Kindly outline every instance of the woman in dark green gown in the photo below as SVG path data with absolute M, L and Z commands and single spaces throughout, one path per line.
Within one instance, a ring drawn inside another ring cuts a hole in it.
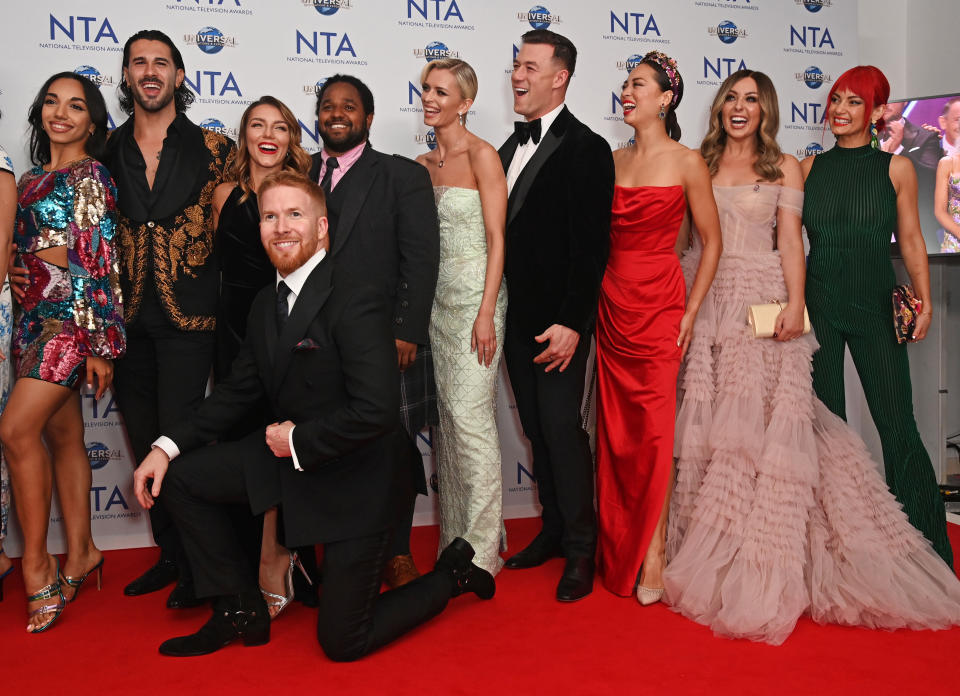
M 883 107 L 889 96 L 889 82 L 874 66 L 857 66 L 839 77 L 828 95 L 827 121 L 838 142 L 832 149 L 801 162 L 806 181 L 803 218 L 810 244 L 805 300 L 820 348 L 813 356 L 813 384 L 817 395 L 836 415 L 845 418 L 843 365 L 845 347 L 850 349 L 873 420 L 880 434 L 887 483 L 914 525 L 929 539 L 940 556 L 952 566 L 952 553 L 946 531 L 945 512 L 933 470 L 915 423 L 906 344 L 897 343 L 893 326 L 891 296 L 896 280 L 890 257 L 890 237 L 895 233 L 915 293 L 923 305 L 911 342 L 925 338 L 933 312 L 925 244 L 922 237 L 917 208 L 917 178 L 910 159 L 875 149 L 871 142 L 883 127 Z

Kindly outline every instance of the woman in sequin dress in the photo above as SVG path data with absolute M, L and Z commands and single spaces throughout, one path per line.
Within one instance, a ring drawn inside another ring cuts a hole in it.
M 941 253 L 960 253 L 960 155 L 948 155 L 940 160 L 936 174 L 934 209 L 936 218 L 942 227 Z
M 477 91 L 477 79 L 472 67 L 457 58 L 430 61 L 421 76 L 424 122 L 436 132 L 437 148 L 417 158 L 428 169 L 434 186 L 440 229 L 440 267 L 430 324 L 440 419 L 437 450 L 440 520 L 440 550 L 457 537 L 465 538 L 476 551 L 474 563 L 494 575 L 503 567 L 500 550 L 507 548 L 502 513 L 501 460 L 496 418 L 496 382 L 502 347 L 507 297 L 503 283 L 504 243 L 507 197 L 506 178 L 495 148 L 466 129 L 466 117 Z
M 9 261 L 9 252 L 16 211 L 17 194 L 12 161 L 5 151 L 0 147 L 0 269 L 6 269 Z M 0 412 L 2 412 L 9 394 L 10 386 L 10 341 L 12 326 L 12 314 L 10 290 L 4 274 L 0 299 Z M 0 601 L 3 597 L 3 581 L 12 570 L 12 562 L 3 551 L 3 542 L 6 536 L 10 497 L 9 479 L 5 460 L 0 455 Z
M 95 569 L 100 579 L 104 557 L 93 542 L 90 524 L 91 471 L 85 445 L 79 388 L 81 380 L 100 397 L 112 382 L 112 359 L 124 354 L 125 340 L 116 260 L 112 244 L 115 228 L 115 187 L 106 169 L 95 158 L 102 150 L 107 134 L 107 111 L 99 89 L 86 79 L 65 71 L 47 79 L 30 108 L 31 158 L 36 166 L 21 177 L 18 187 L 18 210 L 14 237 L 21 265 L 28 269 L 29 284 L 14 310 L 13 358 L 17 379 L 0 422 L 0 436 L 8 461 L 24 544 L 22 567 L 28 604 L 28 633 L 47 630 Z M 67 543 L 67 555 L 63 567 L 46 549 L 53 479 L 56 483 Z

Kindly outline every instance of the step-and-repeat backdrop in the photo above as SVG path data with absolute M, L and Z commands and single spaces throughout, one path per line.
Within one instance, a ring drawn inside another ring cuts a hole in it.
M 479 76 L 480 89 L 468 122 L 473 131 L 497 146 L 509 135 L 514 120 L 509 77 L 522 32 L 545 27 L 570 37 L 579 50 L 578 66 L 566 100 L 572 112 L 618 148 L 630 144 L 632 131 L 623 125 L 619 91 L 629 69 L 649 50 L 660 50 L 676 58 L 687 90 L 678 112 L 685 145 L 697 147 L 704 132 L 709 104 L 724 77 L 743 67 L 767 71 L 779 90 L 783 150 L 801 157 L 832 145 L 830 133 L 823 135 L 824 99 L 833 79 L 857 61 L 857 10 L 855 0 L 603 0 L 599 2 L 548 0 L 544 6 L 525 0 L 86 0 L 42 0 L 19 5 L 0 28 L 4 57 L 0 64 L 0 143 L 12 157 L 18 173 L 28 169 L 26 111 L 42 82 L 55 71 L 74 70 L 99 84 L 109 106 L 113 126 L 125 119 L 116 101 L 125 38 L 143 28 L 158 28 L 173 38 L 185 57 L 187 85 L 198 95 L 188 114 L 195 122 L 235 138 L 243 108 L 263 94 L 275 95 L 289 105 L 302 123 L 305 147 L 312 152 L 321 147 L 315 115 L 315 91 L 326 78 L 337 72 L 355 74 L 369 84 L 377 100 L 371 138 L 378 149 L 412 157 L 435 144 L 433 131 L 423 126 L 418 77 L 424 62 L 448 55 L 470 61 Z M 101 549 L 151 544 L 147 518 L 132 496 L 132 461 L 119 412 L 110 394 L 99 400 L 83 395 L 86 440 L 93 474 L 91 497 L 94 533 Z M 502 377 L 498 397 L 505 513 L 509 518 L 537 513 L 535 483 L 528 449 L 522 437 L 509 385 Z M 422 432 L 419 441 L 432 490 L 418 501 L 417 523 L 430 523 L 436 518 L 431 431 Z M 61 516 L 55 506 L 51 515 L 51 550 L 62 548 Z M 6 547 L 11 554 L 20 552 L 15 521 Z

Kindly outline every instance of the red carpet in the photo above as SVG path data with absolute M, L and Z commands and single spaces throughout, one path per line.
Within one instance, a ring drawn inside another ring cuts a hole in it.
M 122 596 L 122 586 L 155 559 L 154 549 L 107 552 L 104 590 L 98 593 L 91 581 L 48 634 L 26 635 L 22 580 L 18 570 L 6 580 L 6 600 L 0 604 L 0 691 L 4 694 L 164 694 L 177 693 L 284 694 L 295 696 L 312 693 L 398 695 L 407 694 L 670 694 L 872 694 L 945 694 L 958 692 L 957 659 L 960 654 L 960 628 L 942 632 L 882 631 L 817 625 L 804 617 L 786 643 L 779 647 L 715 638 L 709 631 L 658 605 L 642 609 L 635 600 L 614 597 L 599 586 L 589 598 L 571 605 L 560 605 L 552 598 L 562 567 L 560 559 L 534 570 L 501 572 L 496 597 L 487 603 L 470 596 L 454 600 L 443 615 L 382 650 L 352 665 L 328 662 L 315 640 L 315 612 L 296 604 L 274 624 L 270 645 L 248 649 L 236 644 L 208 657 L 177 660 L 159 656 L 155 650 L 162 639 L 194 631 L 206 619 L 207 609 L 172 612 L 163 608 L 165 592 L 133 599 Z M 436 527 L 414 530 L 414 554 L 421 568 L 431 566 L 437 540 Z M 515 520 L 507 523 L 512 550 L 522 548 L 540 527 L 537 520 Z M 960 550 L 960 528 L 949 525 L 954 548 Z

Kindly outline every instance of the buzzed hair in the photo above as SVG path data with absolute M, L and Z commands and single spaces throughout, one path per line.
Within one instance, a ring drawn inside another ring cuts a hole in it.
M 577 58 L 577 50 L 573 43 L 566 37 L 555 32 L 545 29 L 535 29 L 526 32 L 521 37 L 522 42 L 526 44 L 545 44 L 553 47 L 553 55 L 564 67 L 568 72 L 570 78 L 574 74 Z
M 285 186 L 299 189 L 307 194 L 320 208 L 322 217 L 326 217 L 327 209 L 324 191 L 318 184 L 302 174 L 283 170 L 270 174 L 264 178 L 259 187 L 258 196 L 261 200 L 266 192 L 272 188 Z

